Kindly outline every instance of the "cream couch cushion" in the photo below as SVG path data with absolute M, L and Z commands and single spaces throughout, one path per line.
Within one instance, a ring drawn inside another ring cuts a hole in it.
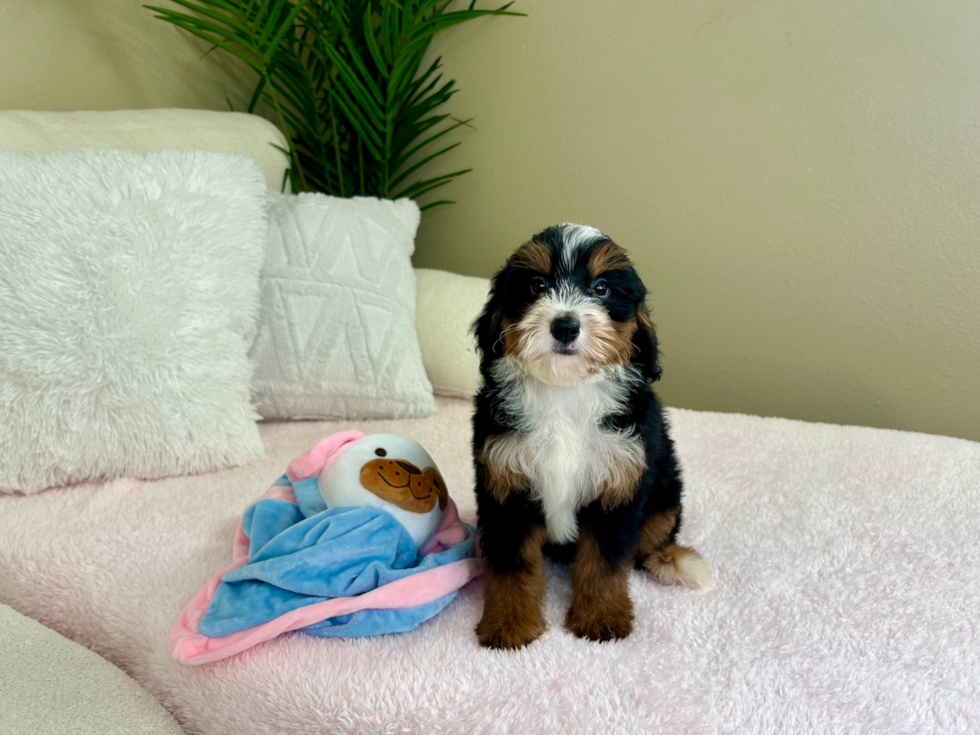
M 416 325 L 424 366 L 436 394 L 470 398 L 479 387 L 479 362 L 470 328 L 484 306 L 489 290 L 488 279 L 463 276 L 439 270 L 416 269 L 417 310 Z
M 275 125 L 261 117 L 243 113 L 172 109 L 56 112 L 18 111 L 0 111 L 0 149 L 48 152 L 87 147 L 116 149 L 135 152 L 165 149 L 195 149 L 246 154 L 254 158 L 265 177 L 269 188 L 280 190 L 289 159 L 274 146 L 286 148 L 285 138 Z
M 182 731 L 168 712 L 132 678 L 98 655 L 4 605 L 0 605 L 0 703 L 0 732 L 22 735 L 51 735 L 100 733 L 106 735 L 179 735 Z

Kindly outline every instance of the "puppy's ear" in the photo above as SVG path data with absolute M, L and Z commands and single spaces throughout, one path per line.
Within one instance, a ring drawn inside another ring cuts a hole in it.
M 502 329 L 503 314 L 502 301 L 502 289 L 508 268 L 506 266 L 496 273 L 492 280 L 488 299 L 482 312 L 473 324 L 471 330 L 476 339 L 477 349 L 481 357 L 481 367 L 492 362 L 503 354 Z
M 655 329 L 646 306 L 641 303 L 637 310 L 637 328 L 632 338 L 634 350 L 632 362 L 639 367 L 644 378 L 652 382 L 659 380 L 662 372 L 659 363 L 659 357 L 658 342 Z

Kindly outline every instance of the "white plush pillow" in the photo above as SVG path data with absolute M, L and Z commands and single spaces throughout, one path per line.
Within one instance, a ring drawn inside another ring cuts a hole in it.
M 247 156 L 199 151 L 138 154 L 92 149 L 41 154 L 0 152 L 0 488 L 31 492 L 56 485 L 121 476 L 149 478 L 212 470 L 253 460 L 263 453 L 249 394 L 250 365 L 247 356 L 258 312 L 258 276 L 264 252 L 266 224 L 264 212 L 265 180 L 254 162 Z
M 268 192 L 269 237 L 266 259 L 262 274 L 262 310 L 258 332 L 251 354 L 254 362 L 253 389 L 258 410 L 265 418 L 331 418 L 348 419 L 412 417 L 429 415 L 435 410 L 432 389 L 423 367 L 415 327 L 415 279 L 410 260 L 420 216 L 418 206 L 408 198 L 396 201 L 367 198 L 342 199 L 319 194 L 286 195 Z

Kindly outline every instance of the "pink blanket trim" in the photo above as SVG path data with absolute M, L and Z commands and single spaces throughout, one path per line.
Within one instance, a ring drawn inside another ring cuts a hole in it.
M 437 599 L 458 589 L 482 573 L 479 543 L 474 543 L 474 558 L 457 561 L 409 576 L 354 597 L 332 599 L 293 610 L 267 623 L 226 636 L 211 638 L 199 633 L 197 627 L 224 575 L 248 561 L 249 540 L 244 532 L 240 520 L 233 545 L 233 562 L 209 580 L 194 596 L 181 613 L 171 632 L 169 646 L 174 659 L 181 663 L 199 665 L 224 659 L 287 632 L 299 629 L 331 617 L 348 614 L 364 609 L 397 609 L 417 606 Z M 442 520 L 434 535 L 419 552 L 422 556 L 444 550 L 464 540 L 467 532 L 461 524 L 455 502 L 451 499 Z M 280 499 L 296 503 L 292 486 L 272 486 L 259 500 Z M 342 444 L 357 438 L 342 437 Z M 360 432 L 345 432 L 353 435 Z
M 305 452 L 291 462 L 287 468 L 287 477 L 293 482 L 314 477 L 320 473 L 329 458 L 347 444 L 360 439 L 364 436 L 362 432 L 354 430 L 339 432 L 324 438 L 311 449 Z

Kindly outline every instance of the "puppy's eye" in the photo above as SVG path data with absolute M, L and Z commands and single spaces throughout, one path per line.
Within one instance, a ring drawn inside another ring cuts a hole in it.
M 531 282 L 530 287 L 532 293 L 537 295 L 547 291 L 549 286 L 547 281 L 543 278 L 539 277 L 534 277 Z
M 607 295 L 610 289 L 608 283 L 603 280 L 597 280 L 593 285 L 592 290 L 596 295 L 601 297 Z

